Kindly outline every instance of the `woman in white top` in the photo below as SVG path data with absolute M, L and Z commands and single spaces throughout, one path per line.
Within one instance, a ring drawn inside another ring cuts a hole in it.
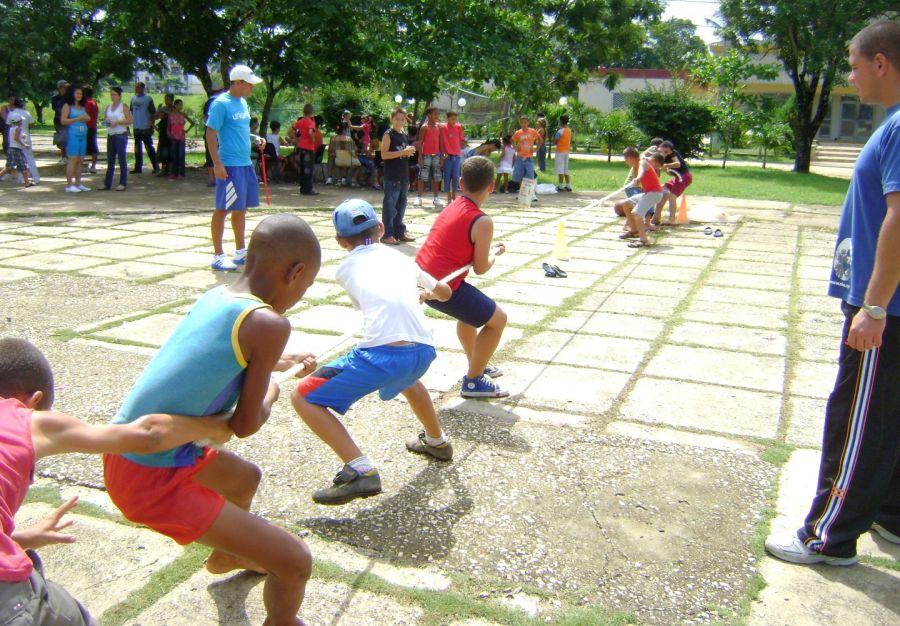
M 100 190 L 111 190 L 115 169 L 115 162 L 118 157 L 120 171 L 119 184 L 116 188 L 117 191 L 124 191 L 127 187 L 127 174 L 128 170 L 126 158 L 126 153 L 128 141 L 128 128 L 132 123 L 132 116 L 128 105 L 122 101 L 121 96 L 122 91 L 121 87 L 112 87 L 110 92 L 111 102 L 105 109 L 103 123 L 108 128 L 107 149 L 108 168 L 105 179 L 105 184 Z

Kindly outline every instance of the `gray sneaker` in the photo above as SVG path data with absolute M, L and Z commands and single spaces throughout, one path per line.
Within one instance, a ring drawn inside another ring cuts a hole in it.
M 493 379 L 499 377 L 503 375 L 503 370 L 500 368 L 490 363 L 484 369 L 483 375 L 487 376 Z
M 425 431 L 419 433 L 417 437 L 406 442 L 406 447 L 409 451 L 429 455 L 441 461 L 452 461 L 453 451 L 452 444 L 448 441 L 438 446 L 433 446 L 427 443 Z
M 357 498 L 367 498 L 381 493 L 382 489 L 380 476 L 376 468 L 364 474 L 359 473 L 349 465 L 344 465 L 341 471 L 334 477 L 333 486 L 314 492 L 313 497 L 315 503 L 329 505 L 338 505 L 346 503 Z
M 900 545 L 900 535 L 895 534 L 885 528 L 877 523 L 873 523 L 870 529 L 876 533 L 885 540 L 891 543 Z

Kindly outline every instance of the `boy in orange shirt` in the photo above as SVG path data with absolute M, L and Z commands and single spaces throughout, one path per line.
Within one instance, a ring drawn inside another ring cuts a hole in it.
M 569 120 L 569 116 L 564 114 L 559 117 L 560 127 L 554 135 L 556 152 L 554 159 L 554 167 L 555 171 L 558 176 L 558 182 L 557 191 L 573 191 L 570 184 L 569 167 L 569 153 L 572 141 L 572 129 L 568 126 Z
M 520 129 L 513 134 L 512 140 L 517 152 L 512 175 L 512 182 L 519 183 L 525 178 L 535 179 L 534 166 L 534 151 L 540 147 L 542 141 L 539 132 L 533 128 L 529 127 L 529 118 L 524 115 L 519 117 Z

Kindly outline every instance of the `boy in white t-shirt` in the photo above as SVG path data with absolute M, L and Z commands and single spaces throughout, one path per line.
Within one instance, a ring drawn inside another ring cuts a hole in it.
M 432 334 L 420 305 L 424 299 L 448 300 L 452 294 L 450 287 L 421 270 L 410 257 L 379 243 L 384 230 L 371 204 L 358 198 L 341 203 L 333 213 L 337 242 L 349 252 L 336 271 L 336 279 L 347 291 L 355 307 L 363 311 L 363 338 L 351 352 L 327 364 L 300 382 L 292 395 L 293 405 L 306 424 L 329 445 L 345 464 L 330 487 L 315 492 L 312 499 L 319 504 L 343 504 L 356 498 L 373 496 L 381 492 L 380 476 L 370 459 L 363 455 L 342 423 L 329 409 L 344 415 L 354 402 L 377 390 L 382 400 L 389 400 L 402 393 L 424 428 L 415 439 L 406 442 L 407 449 L 445 461 L 452 460 L 452 447 L 442 429 L 429 392 L 420 380 L 436 356 Z

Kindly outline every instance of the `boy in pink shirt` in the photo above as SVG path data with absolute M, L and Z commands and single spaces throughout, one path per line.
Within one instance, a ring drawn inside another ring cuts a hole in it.
M 160 451 L 198 439 L 210 438 L 221 443 L 227 441 L 231 433 L 227 422 L 216 417 L 198 418 L 159 414 L 145 416 L 127 425 L 89 425 L 67 415 L 50 410 L 54 399 L 53 375 L 47 360 L 37 348 L 24 339 L 0 338 L 0 527 L 0 606 L 5 609 L 4 623 L 59 624 L 93 626 L 97 623 L 83 606 L 61 587 L 45 579 L 41 561 L 34 549 L 57 543 L 73 543 L 77 537 L 60 532 L 72 524 L 62 517 L 77 505 L 77 497 L 71 498 L 44 520 L 31 528 L 15 529 L 14 516 L 24 500 L 33 478 L 35 461 L 46 456 L 68 452 L 101 453 L 151 452 Z

